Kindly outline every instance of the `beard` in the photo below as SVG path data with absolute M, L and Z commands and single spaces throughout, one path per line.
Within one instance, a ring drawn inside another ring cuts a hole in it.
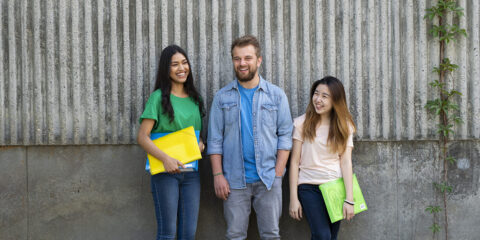
M 247 75 L 243 77 L 241 77 L 239 72 L 236 68 L 235 71 L 235 72 L 237 79 L 241 82 L 247 82 L 253 79 L 254 78 L 258 68 L 252 69 L 253 71 L 250 70 L 250 67 L 249 70 L 249 71 Z

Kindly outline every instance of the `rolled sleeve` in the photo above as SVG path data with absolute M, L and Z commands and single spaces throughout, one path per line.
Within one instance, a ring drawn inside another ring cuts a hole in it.
M 223 135 L 224 129 L 223 112 L 220 108 L 218 102 L 218 93 L 214 98 L 211 108 L 210 113 L 208 127 L 207 150 L 207 155 L 218 154 L 223 154 Z
M 283 91 L 281 91 L 280 98 L 280 102 L 279 106 L 280 106 L 278 113 L 277 124 L 278 128 L 277 129 L 278 138 L 277 149 L 282 150 L 291 150 L 292 146 L 292 136 L 293 124 L 292 120 L 288 101 L 287 97 Z

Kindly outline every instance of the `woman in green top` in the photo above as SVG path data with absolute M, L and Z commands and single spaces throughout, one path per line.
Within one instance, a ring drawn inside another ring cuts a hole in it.
M 163 133 L 174 132 L 193 125 L 195 130 L 202 130 L 201 119 L 204 115 L 203 104 L 201 97 L 194 87 L 190 63 L 184 50 L 178 46 L 172 45 L 167 47 L 162 51 L 154 91 L 150 96 L 145 106 L 145 110 L 140 118 L 141 123 L 137 139 L 140 146 L 147 152 L 163 162 L 166 172 L 151 176 L 151 185 L 157 221 L 157 239 L 174 239 L 177 235 L 177 239 L 195 239 L 195 235 L 198 217 L 200 194 L 200 179 L 198 171 L 182 172 L 180 167 L 184 167 L 180 161 L 169 156 L 155 146 L 150 137 L 150 133 Z M 204 150 L 203 142 L 200 138 L 199 145 L 200 151 Z

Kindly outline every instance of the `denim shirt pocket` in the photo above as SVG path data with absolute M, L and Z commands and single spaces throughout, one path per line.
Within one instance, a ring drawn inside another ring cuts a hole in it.
M 221 104 L 220 108 L 222 109 L 224 117 L 225 125 L 230 125 L 234 123 L 238 120 L 238 110 L 237 103 L 233 102 L 227 102 L 229 103 L 225 103 Z
M 277 124 L 277 116 L 278 108 L 276 105 L 270 104 L 263 104 L 261 105 L 262 117 L 261 122 L 267 127 L 272 128 L 276 128 Z

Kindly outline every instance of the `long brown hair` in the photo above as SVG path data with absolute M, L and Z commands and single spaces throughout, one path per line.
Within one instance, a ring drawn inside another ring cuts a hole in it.
M 315 81 L 312 86 L 310 92 L 310 100 L 306 110 L 306 115 L 303 127 L 302 137 L 306 140 L 312 142 L 316 136 L 316 128 L 321 118 L 320 114 L 317 114 L 313 103 L 313 96 L 318 85 L 323 84 L 327 86 L 330 92 L 333 106 L 330 116 L 330 121 L 329 132 L 327 140 L 327 144 L 331 153 L 342 153 L 345 151 L 349 134 L 355 132 L 356 128 L 346 103 L 346 97 L 343 85 L 336 77 L 328 76 L 320 80 Z

